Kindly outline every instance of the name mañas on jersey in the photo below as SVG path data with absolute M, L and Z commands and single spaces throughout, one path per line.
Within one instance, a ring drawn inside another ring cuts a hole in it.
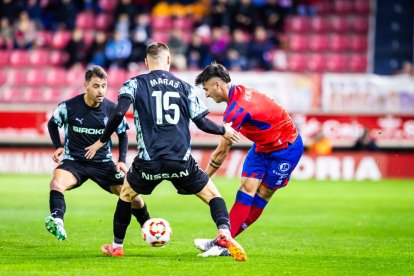
M 168 78 L 160 78 L 156 79 L 151 79 L 150 82 L 151 86 L 153 87 L 160 84 L 167 85 L 171 86 L 175 88 L 178 88 L 179 84 L 179 82 L 167 79 Z
M 177 173 L 170 173 L 172 174 L 167 173 L 151 174 L 143 172 L 142 173 L 142 178 L 148 180 L 157 180 L 164 179 L 179 178 L 184 177 L 189 175 L 188 169 L 184 171 L 181 171 Z
M 73 126 L 73 131 L 79 133 L 84 133 L 93 135 L 98 134 L 102 135 L 104 131 L 104 129 L 99 129 L 89 128 Z

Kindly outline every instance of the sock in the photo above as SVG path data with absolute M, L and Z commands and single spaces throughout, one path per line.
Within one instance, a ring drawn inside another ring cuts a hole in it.
M 139 209 L 133 208 L 131 208 L 131 212 L 135 217 L 141 226 L 142 227 L 145 222 L 149 219 L 150 219 L 150 216 L 147 210 L 147 205 L 145 204 L 143 208 Z
M 245 230 L 259 218 L 263 212 L 264 209 L 268 202 L 257 194 L 256 194 L 253 200 L 252 206 L 248 215 L 248 216 L 245 221 L 240 227 L 234 237 L 235 237 Z
M 229 229 L 230 227 L 229 216 L 225 202 L 223 198 L 221 197 L 216 197 L 212 199 L 211 199 L 209 203 L 211 216 L 216 225 L 218 229 Z
M 55 190 L 51 190 L 50 193 L 49 203 L 51 215 L 52 217 L 61 219 L 63 221 L 65 210 L 66 212 L 66 206 L 63 193 L 60 192 Z
M 114 239 L 114 243 L 121 244 L 122 244 L 128 227 L 131 220 L 131 204 L 130 202 L 126 202 L 119 199 L 117 203 L 116 210 L 114 216 L 113 229 Z
M 232 237 L 234 237 L 239 229 L 246 219 L 249 213 L 252 204 L 253 198 L 252 196 L 239 190 L 236 196 L 236 200 L 230 212 L 231 233 Z

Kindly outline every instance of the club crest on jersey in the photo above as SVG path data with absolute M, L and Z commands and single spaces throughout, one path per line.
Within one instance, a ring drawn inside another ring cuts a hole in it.
M 106 126 L 108 121 L 108 117 L 106 117 L 102 120 L 104 121 L 104 125 Z
M 286 162 L 282 162 L 284 163 L 279 164 L 279 170 L 282 172 L 287 172 L 290 168 L 291 167 L 290 163 Z

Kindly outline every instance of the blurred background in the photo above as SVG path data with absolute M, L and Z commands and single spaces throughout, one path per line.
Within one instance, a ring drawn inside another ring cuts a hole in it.
M 216 60 L 230 69 L 233 82 L 256 88 L 274 98 L 287 109 L 297 124 L 306 144 L 306 153 L 293 176 L 300 179 L 375 180 L 386 178 L 414 178 L 413 162 L 414 158 L 414 5 L 412 0 L 202 0 L 195 1 L 103 0 L 0 0 L 0 173 L 51 173 L 55 165 L 50 158 L 53 148 L 48 135 L 46 124 L 58 103 L 82 92 L 85 68 L 92 64 L 102 65 L 109 74 L 107 97 L 116 102 L 118 89 L 128 78 L 146 72 L 144 61 L 146 45 L 154 41 L 166 42 L 172 51 L 172 71 L 191 84 L 203 67 Z M 218 138 L 201 132 L 192 125 L 193 153 L 201 167 L 205 167 Z M 218 174 L 232 177 L 238 177 L 244 154 L 251 142 L 244 140 L 232 152 Z M 211 111 L 210 118 L 220 123 L 224 107 L 204 98 L 203 91 L 199 88 L 199 93 Z M 135 132 L 133 127 L 129 132 L 131 149 L 128 163 L 134 158 Z M 132 113 L 128 113 L 129 124 L 133 125 Z

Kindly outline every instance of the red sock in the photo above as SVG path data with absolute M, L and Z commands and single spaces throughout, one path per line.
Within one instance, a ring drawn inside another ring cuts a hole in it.
M 242 223 L 238 230 L 233 236 L 233 234 L 231 235 L 235 238 L 237 236 L 246 229 L 252 224 L 260 217 L 263 212 L 264 209 L 254 205 L 252 206 L 251 206 L 249 214 L 244 223 Z
M 229 212 L 231 234 L 233 238 L 243 223 L 247 218 L 249 214 L 251 206 L 253 199 L 253 197 L 239 190 L 236 196 L 236 201 L 232 207 L 230 213 Z

